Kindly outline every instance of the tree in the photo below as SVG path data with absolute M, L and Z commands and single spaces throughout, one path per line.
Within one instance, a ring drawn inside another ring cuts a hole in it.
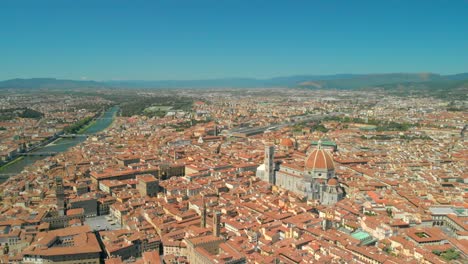
M 445 260 L 449 261 L 454 260 L 459 258 L 460 253 L 453 248 L 450 249 L 446 251 L 434 250 L 433 249 L 432 253 L 438 256 L 439 256 Z
M 387 208 L 386 211 L 388 216 L 391 217 L 392 217 L 392 209 L 391 208 Z
M 26 118 L 30 118 L 39 119 L 43 117 L 44 115 L 44 114 L 38 111 L 32 110 L 34 109 L 25 108 L 23 112 L 20 115 L 19 113 L 19 117 Z
M 456 250 L 452 248 L 442 253 L 441 254 L 440 256 L 444 259 L 448 261 L 454 260 L 459 258 L 460 253 L 458 251 L 454 251 Z

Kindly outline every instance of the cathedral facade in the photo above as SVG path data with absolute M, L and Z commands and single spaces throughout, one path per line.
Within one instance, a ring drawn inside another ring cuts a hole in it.
M 279 170 L 273 171 L 269 168 L 275 167 L 271 164 L 273 153 L 272 147 L 266 147 L 265 160 L 263 165 L 259 167 L 257 175 L 262 179 L 272 184 L 306 197 L 307 199 L 319 201 L 322 205 L 332 205 L 344 198 L 345 194 L 343 189 L 339 184 L 338 180 L 335 174 L 335 167 L 333 159 L 330 153 L 326 150 L 322 149 L 320 142 L 318 146 L 307 155 L 303 164 L 299 163 L 284 163 L 279 166 Z

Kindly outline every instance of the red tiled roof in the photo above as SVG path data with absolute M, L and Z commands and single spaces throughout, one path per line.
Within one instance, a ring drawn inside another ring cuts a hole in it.
M 310 153 L 305 162 L 305 168 L 309 170 L 319 169 L 334 170 L 335 168 L 333 160 L 330 154 L 326 151 L 322 149 L 316 149 Z

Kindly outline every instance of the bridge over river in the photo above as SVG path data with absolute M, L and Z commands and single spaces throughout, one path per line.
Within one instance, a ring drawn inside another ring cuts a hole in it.
M 0 173 L 0 179 L 6 179 L 17 174 L 13 173 Z
M 102 131 L 110 126 L 119 110 L 119 106 L 114 106 L 103 113 L 101 117 L 96 118 L 94 122 L 87 128 L 83 132 L 83 134 L 73 134 L 63 135 L 58 139 L 52 143 L 42 147 L 40 147 L 28 153 L 22 153 L 20 158 L 0 168 L 0 183 L 6 180 L 7 178 L 20 173 L 27 166 L 48 156 L 53 156 L 59 153 L 66 151 L 70 148 L 86 140 L 86 138 Z
M 67 134 L 61 135 L 58 137 L 63 138 L 70 138 L 83 137 L 85 138 L 93 134 L 88 134 L 82 133 L 84 134 Z
M 17 154 L 20 156 L 53 156 L 59 153 L 60 152 L 30 152 L 28 153 L 23 153 Z

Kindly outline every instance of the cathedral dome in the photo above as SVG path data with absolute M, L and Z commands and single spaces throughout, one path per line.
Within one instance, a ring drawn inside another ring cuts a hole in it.
M 282 138 L 280 142 L 280 145 L 286 147 L 294 147 L 294 143 L 293 140 L 292 140 L 289 138 Z
M 327 170 L 327 171 L 335 169 L 333 159 L 331 155 L 326 151 L 322 149 L 319 146 L 319 148 L 312 151 L 308 156 L 305 161 L 305 169 L 310 170 Z
M 337 186 L 338 184 L 338 180 L 335 178 L 330 178 L 327 183 L 329 186 Z

